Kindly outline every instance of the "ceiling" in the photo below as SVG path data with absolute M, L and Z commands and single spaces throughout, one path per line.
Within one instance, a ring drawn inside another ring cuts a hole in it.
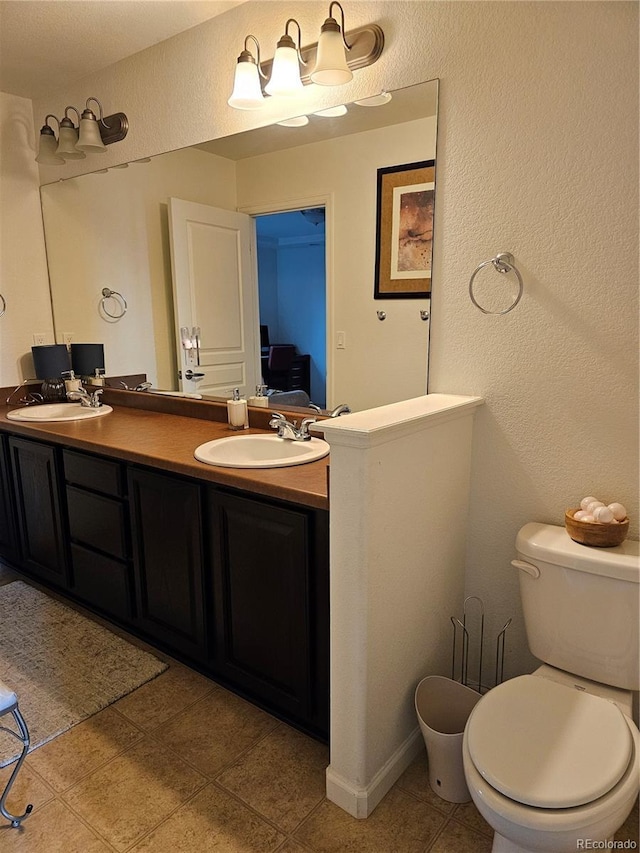
M 0 91 L 30 99 L 34 99 L 97 71 L 214 17 L 239 4 L 245 0 L 0 0 Z

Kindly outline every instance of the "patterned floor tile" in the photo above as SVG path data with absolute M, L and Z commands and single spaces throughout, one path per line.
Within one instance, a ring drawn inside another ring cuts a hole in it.
M 257 811 L 271 820 L 286 833 L 292 832 L 309 813 L 316 806 L 323 800 L 325 792 L 325 770 L 329 761 L 328 748 L 282 723 L 216 779 L 218 783 L 246 802 Z
M 146 739 L 137 743 L 130 750 L 88 776 L 64 794 L 63 799 L 81 816 L 118 850 L 124 850 L 156 826 L 204 785 L 205 779 L 191 767 L 182 762 L 168 750 L 162 750 L 154 740 Z

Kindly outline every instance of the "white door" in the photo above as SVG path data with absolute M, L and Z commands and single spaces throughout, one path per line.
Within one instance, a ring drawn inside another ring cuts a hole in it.
M 252 219 L 248 215 L 178 199 L 169 198 L 169 224 L 172 266 L 174 308 L 177 342 L 179 386 L 182 391 L 203 393 L 227 397 L 231 389 L 238 387 L 243 395 L 251 394 L 260 382 L 260 363 L 258 346 L 257 303 L 251 247 L 254 233 Z

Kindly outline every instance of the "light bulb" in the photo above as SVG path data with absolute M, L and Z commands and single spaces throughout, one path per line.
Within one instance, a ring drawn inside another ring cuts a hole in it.
M 272 96 L 293 96 L 301 94 L 304 88 L 301 80 L 300 73 L 298 52 L 291 37 L 285 34 L 278 43 L 273 62 L 270 80 L 265 87 L 265 91 Z
M 264 104 L 264 98 L 261 88 L 258 67 L 250 53 L 246 50 L 241 53 L 236 66 L 233 91 L 227 102 L 233 108 L 244 110 L 258 109 Z
M 328 18 L 322 27 L 320 38 L 318 43 L 316 65 L 311 75 L 312 82 L 321 85 L 342 85 L 352 80 L 353 75 L 347 64 L 345 48 L 342 32 L 336 21 L 332 18 Z

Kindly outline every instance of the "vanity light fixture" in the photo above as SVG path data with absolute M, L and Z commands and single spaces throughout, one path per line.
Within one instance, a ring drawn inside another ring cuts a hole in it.
M 303 115 L 293 118 L 287 119 L 277 122 L 278 125 L 286 127 L 300 127 L 305 126 L 309 123 L 309 119 L 307 115 Z
M 348 111 L 346 105 L 340 105 L 338 106 L 314 112 L 314 115 L 321 117 L 325 117 L 329 118 L 338 117 L 345 115 Z
M 373 107 L 385 105 L 392 100 L 392 96 L 389 92 L 383 91 L 380 94 L 363 99 L 357 100 L 353 103 L 363 107 Z
M 57 154 L 57 141 L 53 129 L 49 126 L 48 121 L 50 118 L 55 119 L 60 128 L 60 121 L 54 114 L 48 114 L 45 118 L 45 123 L 40 131 L 40 135 L 38 153 L 36 157 L 36 162 L 46 165 L 65 165 L 65 160 Z
M 264 102 L 264 98 L 259 77 L 267 78 L 260 66 L 260 47 L 257 38 L 251 34 L 246 36 L 243 49 L 237 60 L 233 91 L 227 103 L 233 108 L 248 110 L 260 108 Z M 256 44 L 257 60 L 248 49 L 247 43 L 251 38 Z
M 66 160 L 86 158 L 86 154 L 77 148 L 79 136 L 78 128 L 73 123 L 67 114 L 69 110 L 75 111 L 78 117 L 78 124 L 80 121 L 80 115 L 78 110 L 72 106 L 67 106 L 65 110 L 64 118 L 60 122 L 58 144 L 56 154 Z
M 285 24 L 285 32 L 278 41 L 272 67 L 270 79 L 265 88 L 266 93 L 273 96 L 283 96 L 287 97 L 299 95 L 303 90 L 303 85 L 300 74 L 300 64 L 304 65 L 308 64 L 302 58 L 300 50 L 301 34 L 300 26 L 296 19 L 290 17 Z M 296 45 L 288 32 L 289 24 L 295 24 L 298 29 L 298 44 Z
M 237 60 L 233 91 L 228 101 L 229 106 L 240 109 L 257 109 L 264 103 L 259 77 L 269 80 L 263 92 L 271 96 L 288 96 L 301 94 L 305 85 L 315 83 L 325 86 L 342 85 L 350 81 L 355 70 L 374 64 L 382 53 L 384 45 L 384 31 L 376 24 L 365 25 L 345 33 L 344 11 L 338 0 L 332 0 L 329 9 L 329 16 L 322 26 L 319 41 L 301 48 L 301 35 L 299 23 L 293 18 L 287 19 L 284 35 L 278 40 L 274 58 L 260 62 L 258 40 L 253 36 L 246 36 L 244 49 Z M 247 39 L 253 39 L 258 47 L 257 63 L 247 46 Z M 298 27 L 297 46 L 289 32 L 289 27 L 292 23 Z M 334 15 L 335 6 L 340 10 L 340 25 Z M 244 82 L 252 94 L 244 98 Z
M 45 123 L 40 132 L 39 148 L 36 162 L 46 165 L 64 165 L 67 160 L 84 158 L 87 153 L 98 153 L 106 151 L 106 146 L 125 138 L 129 128 L 127 116 L 123 113 L 116 113 L 105 118 L 101 103 L 95 98 L 89 97 L 81 116 L 76 107 L 66 106 L 64 118 L 60 121 L 54 114 L 48 114 L 45 119 Z M 79 126 L 78 130 L 68 116 L 70 109 L 78 114 Z M 58 123 L 58 140 L 48 122 L 51 117 Z M 92 100 L 99 106 L 99 120 L 89 106 Z
M 344 33 L 344 11 L 341 5 L 337 0 L 332 1 L 329 8 L 329 16 L 322 26 L 317 49 L 316 65 L 311 74 L 312 82 L 322 85 L 342 85 L 351 81 L 353 74 L 347 63 L 346 52 L 350 50 L 352 46 L 346 40 Z M 332 15 L 333 6 L 340 10 L 342 27 Z

